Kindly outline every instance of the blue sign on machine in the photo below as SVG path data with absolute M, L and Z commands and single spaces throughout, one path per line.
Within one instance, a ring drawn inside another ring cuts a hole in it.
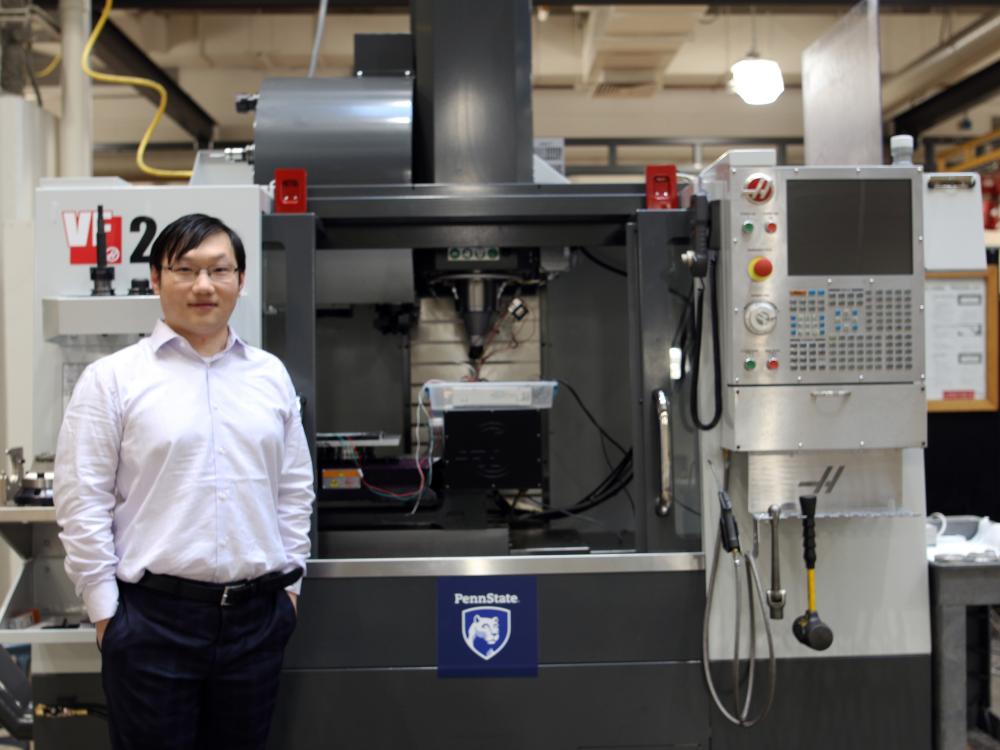
M 438 674 L 443 677 L 538 676 L 538 622 L 536 578 L 529 576 L 467 577 L 438 578 Z

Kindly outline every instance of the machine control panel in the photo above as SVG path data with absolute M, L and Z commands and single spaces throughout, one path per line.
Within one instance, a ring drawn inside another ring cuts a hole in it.
M 720 304 L 726 341 L 724 371 L 728 385 L 784 385 L 862 382 L 885 383 L 919 382 L 923 371 L 923 306 L 920 172 L 915 167 L 750 167 L 721 169 L 714 173 L 715 196 L 723 200 L 723 233 L 726 243 L 721 253 Z

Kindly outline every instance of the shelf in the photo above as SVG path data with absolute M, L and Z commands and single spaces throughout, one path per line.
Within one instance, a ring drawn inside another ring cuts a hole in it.
M 864 519 L 887 518 L 922 518 L 923 514 L 918 512 L 898 509 L 846 509 L 842 511 L 828 511 L 818 512 L 814 515 L 818 519 Z M 803 519 L 803 514 L 796 512 L 791 512 L 783 507 L 778 520 Z M 767 513 L 753 513 L 753 519 L 761 521 L 769 521 L 771 516 Z
M 44 628 L 40 625 L 22 629 L 0 629 L 0 644 L 6 645 L 17 644 L 61 644 L 94 643 L 96 638 L 94 626 L 88 625 L 77 628 Z
M 56 516 L 54 507 L 48 506 L 27 506 L 5 505 L 0 507 L 0 523 L 56 523 Z

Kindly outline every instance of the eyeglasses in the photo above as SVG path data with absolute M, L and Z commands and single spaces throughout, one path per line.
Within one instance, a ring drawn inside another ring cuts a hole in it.
M 237 274 L 237 268 L 230 266 L 219 266 L 207 268 L 198 268 L 183 264 L 179 265 L 166 267 L 174 276 L 178 283 L 191 284 L 195 282 L 202 272 L 205 272 L 212 283 L 221 284 L 233 281 Z

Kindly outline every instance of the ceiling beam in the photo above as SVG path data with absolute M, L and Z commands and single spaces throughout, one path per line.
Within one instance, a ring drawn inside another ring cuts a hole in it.
M 915 136 L 950 117 L 963 112 L 996 94 L 1000 89 L 1000 60 L 962 80 L 941 92 L 893 118 L 894 132 L 898 134 L 909 134 Z
M 96 42 L 93 53 L 105 65 L 105 71 L 112 74 L 138 76 L 156 81 L 166 89 L 168 97 L 165 114 L 192 136 L 199 146 L 207 146 L 213 141 L 216 121 L 167 74 L 136 45 L 109 19 Z M 57 36 L 61 33 L 56 16 L 41 10 L 39 16 L 46 26 Z M 137 86 L 134 90 L 155 105 L 159 106 L 159 93 L 150 89 Z M 100 11 L 94 8 L 92 23 L 96 24 L 100 15 Z
M 215 120 L 183 89 L 122 32 L 119 28 L 109 21 L 102 31 L 95 46 L 94 53 L 106 66 L 109 73 L 142 77 L 153 80 L 164 86 L 168 95 L 166 113 L 173 121 L 190 134 L 202 147 L 207 145 L 213 140 Z M 159 106 L 159 93 L 151 89 L 137 86 L 134 90 L 155 105 Z M 95 11 L 94 18 L 95 24 L 100 14 Z

